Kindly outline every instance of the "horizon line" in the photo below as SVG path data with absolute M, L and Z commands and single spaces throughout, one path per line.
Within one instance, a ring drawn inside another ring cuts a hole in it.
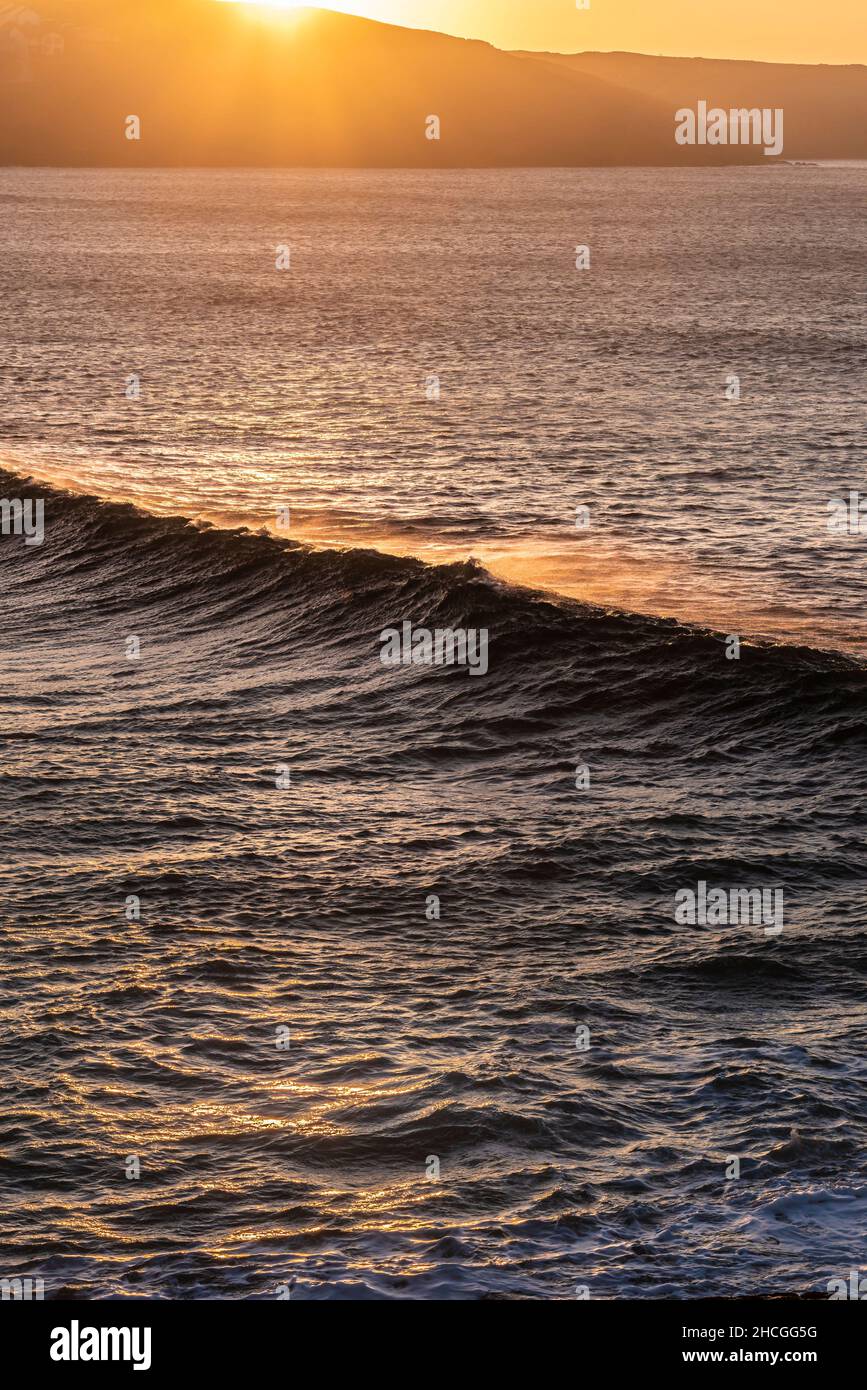
M 306 12 L 312 15 L 326 15 L 343 21 L 451 39 L 461 42 L 483 45 L 506 56 L 526 56 L 574 58 L 597 56 L 635 57 L 676 62 L 730 63 L 734 64 L 812 69 L 827 68 L 831 69 L 860 68 L 867 70 L 867 62 L 858 61 L 842 62 L 802 62 L 769 58 L 751 58 L 716 56 L 701 54 L 676 54 L 627 49 L 589 49 L 563 50 L 547 48 L 503 48 L 488 39 L 453 33 L 449 31 L 387 20 L 331 9 L 328 5 L 304 4 L 281 11 L 287 19 Z M 266 7 L 261 0 L 217 0 L 218 3 Z M 274 5 L 271 17 L 279 16 L 281 9 Z

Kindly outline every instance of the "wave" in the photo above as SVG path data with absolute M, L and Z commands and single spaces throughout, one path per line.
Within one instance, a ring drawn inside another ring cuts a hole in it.
M 148 710 L 201 738 L 226 738 L 226 720 L 240 719 L 244 690 L 260 693 L 260 674 L 292 655 L 295 689 L 322 696 L 335 689 L 328 716 L 336 732 L 359 717 L 375 732 L 386 715 L 404 728 L 402 767 L 435 770 L 505 761 L 520 777 L 562 763 L 564 737 L 575 743 L 575 730 L 594 728 L 594 759 L 623 767 L 642 760 L 641 781 L 679 763 L 686 774 L 727 774 L 761 749 L 765 791 L 773 786 L 775 759 L 791 779 L 793 766 L 822 763 L 867 747 L 865 704 L 867 662 L 844 653 L 779 643 L 743 641 L 739 660 L 728 660 L 725 634 L 663 618 L 609 609 L 499 581 L 475 560 L 437 566 L 368 549 L 324 549 L 244 528 L 226 529 L 180 516 L 156 516 L 135 506 L 54 488 L 0 470 L 0 494 L 44 499 L 45 544 L 26 548 L 18 539 L 0 545 L 8 593 L 35 632 L 45 621 L 46 605 L 55 605 L 79 652 L 113 650 L 120 680 L 117 633 L 140 631 L 175 649 L 179 679 Z M 412 666 L 396 672 L 380 664 L 381 632 L 406 620 L 418 627 L 484 628 L 489 632 L 489 671 L 483 680 L 471 680 L 460 666 Z M 569 845 L 554 853 L 529 845 L 515 851 L 492 891 L 517 878 L 571 877 L 576 870 Z M 192 649 L 221 644 L 218 657 L 224 680 L 218 685 L 181 677 Z M 668 810 L 646 832 L 673 851 L 702 833 Z M 355 775 L 377 778 L 398 753 L 386 748 L 371 755 Z M 317 775 L 324 781 L 345 775 L 351 755 L 324 762 Z M 777 833 L 800 830 L 797 809 L 789 796 Z M 639 863 L 630 875 L 642 892 L 651 877 Z M 50 719 L 53 691 L 42 689 L 43 719 Z
M 583 636 L 597 655 L 601 645 L 632 644 L 675 665 L 681 656 L 708 657 L 725 641 L 725 635 L 698 625 L 596 605 L 498 580 L 476 560 L 437 565 L 368 548 L 327 549 L 244 527 L 224 528 L 183 516 L 158 516 L 137 506 L 52 486 L 0 468 L 0 489 L 5 497 L 24 496 L 45 501 L 47 544 L 22 552 L 41 578 L 50 570 L 56 581 L 73 580 L 97 606 L 111 606 L 119 596 L 134 606 L 183 602 L 199 606 L 205 613 L 215 605 L 237 599 L 251 616 L 291 615 L 317 607 L 324 619 L 348 622 L 388 609 L 390 620 L 396 620 L 395 605 L 416 621 L 486 621 L 506 654 L 532 657 L 541 649 L 550 654 Z M 850 677 L 856 681 L 867 669 L 867 661 L 829 649 L 767 641 L 744 642 L 742 669 Z M 136 579 L 134 594 L 124 588 L 131 575 Z

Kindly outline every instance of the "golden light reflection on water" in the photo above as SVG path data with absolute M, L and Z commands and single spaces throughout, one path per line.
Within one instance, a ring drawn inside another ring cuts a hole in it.
M 291 538 L 318 548 L 363 548 L 407 558 L 417 558 L 431 565 L 462 563 L 472 556 L 501 581 L 609 608 L 651 613 L 685 622 L 734 627 L 772 637 L 774 629 L 763 606 L 745 607 L 742 595 L 727 594 L 724 576 L 719 576 L 710 588 L 689 564 L 643 554 L 637 549 L 607 547 L 585 536 L 575 543 L 559 543 L 527 537 L 457 544 L 444 537 L 414 534 L 386 525 L 373 526 L 367 518 L 354 525 L 307 517 L 293 506 L 289 532 L 279 526 L 274 511 L 257 511 L 248 505 L 202 501 L 208 490 L 208 477 L 197 475 L 195 492 L 178 489 L 160 491 L 127 476 L 114 479 L 110 472 L 99 473 L 98 495 L 115 502 L 131 502 L 157 515 L 185 515 L 198 522 L 225 528 L 243 527 L 266 531 L 281 539 Z M 95 485 L 87 470 L 37 460 L 29 465 L 36 479 L 75 491 L 87 490 Z M 272 470 L 244 465 L 243 486 L 279 498 L 287 486 Z M 6 455 L 9 466 L 21 471 L 24 462 Z M 294 475 L 291 486 L 302 489 L 305 475 Z M 802 623 L 805 640 L 809 639 L 810 623 Z M 214 478 L 216 493 L 222 483 Z
M 345 1122 L 332 1119 L 336 1112 L 410 1098 L 421 1089 L 421 1083 L 371 1085 L 308 1083 L 294 1079 L 264 1080 L 261 1076 L 233 1077 L 226 1081 L 229 1086 L 244 1085 L 259 1096 L 262 1108 L 254 1109 L 229 1099 L 196 1100 L 155 1112 L 149 1092 L 137 1104 L 127 1084 L 119 1086 L 103 1081 L 94 1089 L 65 1073 L 57 1076 L 59 1086 L 88 1117 L 84 1133 L 101 1136 L 86 1142 L 99 1149 L 106 1139 L 130 1152 L 151 1145 L 203 1140 L 215 1136 L 234 1136 L 281 1130 L 305 1138 L 336 1138 L 354 1135 L 356 1122 L 354 1111 Z M 282 1097 L 309 1101 L 305 1109 L 285 1115 L 266 1114 L 267 1107 Z M 145 1060 L 172 1066 L 173 1056 L 153 1047 L 139 1045 L 134 1049 Z M 233 1041 L 227 1032 L 211 1039 L 217 1045 Z M 115 1104 L 107 1104 L 106 1097 L 115 1097 Z M 343 1063 L 358 1060 L 344 1057 Z
M 373 513 L 342 518 L 296 508 L 288 495 L 315 484 L 315 470 L 298 465 L 289 481 L 277 471 L 239 459 L 227 476 L 225 462 L 199 468 L 189 490 L 178 482 L 159 490 L 142 475 L 98 465 L 62 466 L 54 458 L 24 460 L 7 451 L 4 457 L 8 467 L 50 484 L 76 491 L 96 491 L 105 500 L 134 504 L 158 516 L 181 516 L 221 528 L 246 528 L 297 541 L 318 549 L 370 549 L 435 565 L 463 563 L 472 557 L 502 582 L 611 609 L 646 614 L 762 639 L 800 642 L 818 647 L 835 646 L 862 656 L 867 646 L 867 631 L 861 623 L 827 614 L 818 617 L 799 607 L 797 597 L 775 595 L 767 580 L 752 582 L 724 566 L 711 572 L 699 571 L 682 546 L 663 553 L 643 550 L 641 542 L 603 540 L 589 532 L 564 541 L 530 534 L 459 542 L 435 533 L 372 521 Z M 265 512 L 252 499 L 271 496 L 290 509 L 291 523 L 288 531 L 277 518 L 278 505 Z M 364 478 L 375 495 L 376 473 L 368 467 Z

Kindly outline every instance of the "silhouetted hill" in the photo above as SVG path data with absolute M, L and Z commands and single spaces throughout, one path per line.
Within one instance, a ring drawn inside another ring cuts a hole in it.
M 489 45 L 320 11 L 282 16 L 209 0 L 139 0 L 121 5 L 103 0 L 40 0 L 29 14 L 16 5 L 0 11 L 0 160 L 5 163 L 64 165 L 368 165 L 381 166 L 650 164 L 736 158 L 738 151 L 683 150 L 674 144 L 672 114 L 655 98 L 622 90 L 604 80 L 498 51 Z M 141 141 L 126 140 L 123 121 L 133 113 L 142 119 Z M 425 121 L 430 114 L 441 119 L 441 140 L 425 139 Z
M 674 139 L 674 110 L 668 84 L 655 78 L 657 60 L 629 59 L 631 55 L 584 55 L 576 59 L 502 53 L 488 44 L 316 10 L 285 13 L 205 0 L 39 0 L 31 7 L 0 2 L 0 162 L 7 164 L 141 166 L 187 165 L 476 166 L 739 163 L 768 161 L 752 148 L 678 146 Z M 814 101 L 817 126 L 822 129 L 821 103 L 833 93 L 833 69 L 791 69 L 793 92 L 801 74 L 804 110 Z M 141 140 L 126 140 L 123 125 L 130 114 L 141 119 Z M 440 117 L 441 140 L 426 139 L 426 118 Z M 760 104 L 777 104 L 769 87 Z M 719 64 L 736 72 L 756 65 Z M 839 144 L 822 152 L 840 154 Z
M 531 53 L 519 55 L 556 65 L 557 70 L 605 80 L 663 102 L 670 111 L 697 104 L 700 99 L 722 107 L 783 108 L 785 113 L 785 159 L 867 159 L 867 69 L 864 65 L 816 66 L 686 58 L 655 57 L 621 52 L 568 55 Z

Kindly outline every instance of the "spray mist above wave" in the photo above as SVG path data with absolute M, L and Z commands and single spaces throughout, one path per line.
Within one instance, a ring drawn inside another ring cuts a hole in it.
M 0 491 L 5 496 L 32 496 L 45 502 L 46 544 L 29 557 L 31 563 L 64 587 L 66 604 L 116 608 L 120 598 L 132 608 L 162 602 L 213 605 L 231 598 L 247 604 L 251 618 L 277 615 L 289 625 L 316 609 L 317 619 L 358 631 L 403 618 L 485 622 L 511 662 L 571 642 L 591 660 L 597 660 L 606 647 L 629 648 L 646 660 L 651 651 L 668 663 L 675 648 L 721 648 L 723 634 L 651 615 L 626 612 L 505 583 L 473 559 L 439 566 L 366 548 L 324 549 L 247 528 L 226 529 L 182 516 L 156 516 L 136 506 L 60 489 L 0 469 Z M 744 643 L 745 667 L 834 673 L 857 680 L 867 668 L 858 658 L 822 649 L 767 642 Z M 26 568 L 16 575 L 26 599 Z

